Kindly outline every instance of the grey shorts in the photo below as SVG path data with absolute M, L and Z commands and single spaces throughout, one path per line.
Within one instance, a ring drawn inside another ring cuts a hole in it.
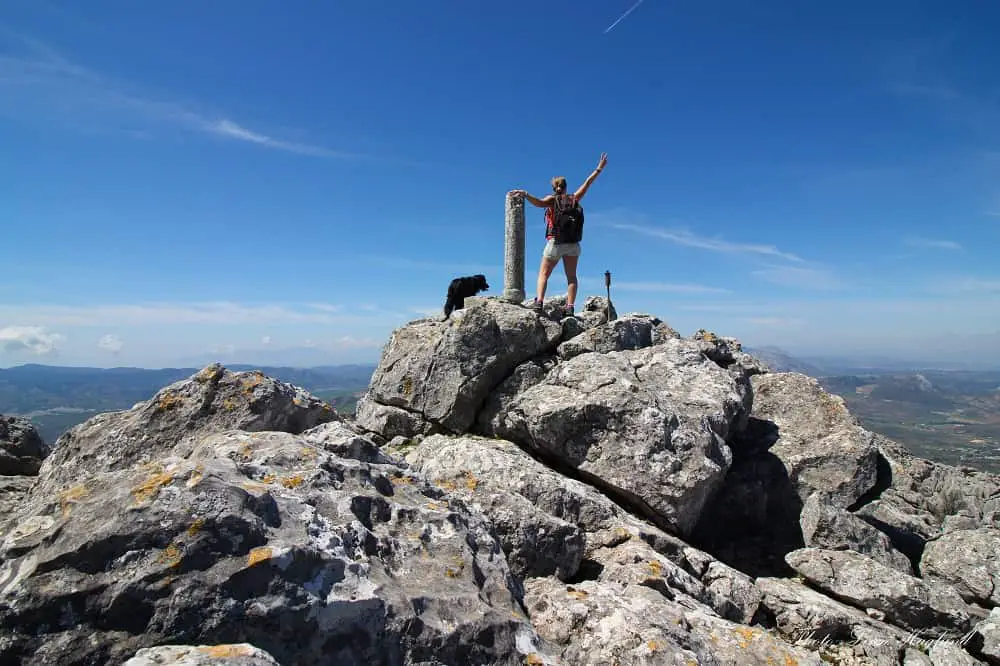
M 562 257 L 569 256 L 579 257 L 581 253 L 581 248 L 580 243 L 557 243 L 553 240 L 548 240 L 543 252 L 543 257 L 554 259 L 558 259 Z

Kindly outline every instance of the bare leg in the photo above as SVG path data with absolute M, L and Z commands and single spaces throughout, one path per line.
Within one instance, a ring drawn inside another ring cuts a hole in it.
M 542 302 L 546 291 L 547 283 L 549 277 L 559 260 L 558 258 L 550 258 L 542 256 L 536 287 L 536 297 L 537 301 Z
M 577 274 L 577 268 L 579 256 L 566 256 L 562 258 L 567 281 L 567 307 L 574 307 L 578 285 Z

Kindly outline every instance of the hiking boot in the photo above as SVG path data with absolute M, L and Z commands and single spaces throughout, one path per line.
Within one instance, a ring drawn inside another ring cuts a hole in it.
M 567 317 L 573 317 L 575 313 L 574 312 L 574 306 L 572 305 L 566 305 L 564 309 L 564 316 Z
M 529 308 L 538 312 L 542 311 L 543 303 L 536 298 L 534 298 L 529 306 Z

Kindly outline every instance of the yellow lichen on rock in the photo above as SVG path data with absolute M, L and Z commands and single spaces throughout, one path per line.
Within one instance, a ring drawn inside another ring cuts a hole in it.
M 157 562 L 166 565 L 171 568 L 177 567 L 181 563 L 183 555 L 182 549 L 176 543 L 172 543 L 163 550 L 157 558 Z
M 71 506 L 89 494 L 89 491 L 83 483 L 69 488 L 59 493 L 58 497 L 63 516 L 69 516 L 71 512 Z
M 197 518 L 188 528 L 186 532 L 189 537 L 193 537 L 199 533 L 203 529 L 205 522 L 205 518 Z
M 132 494 L 137 503 L 145 503 L 151 501 L 158 493 L 161 487 L 168 485 L 173 481 L 174 477 L 171 473 L 164 471 L 155 471 L 143 482 L 132 488 Z
M 663 577 L 663 568 L 660 562 L 655 560 L 651 560 L 648 564 L 650 570 L 653 575 L 657 577 Z
M 582 590 L 578 590 L 572 587 L 567 587 L 567 595 L 577 599 L 584 599 L 588 597 L 588 593 Z
M 465 485 L 470 491 L 474 491 L 477 487 L 479 482 L 471 472 L 467 471 L 465 473 Z
M 258 547 L 251 550 L 247 558 L 247 566 L 250 567 L 262 562 L 269 560 L 273 555 L 272 549 L 268 547 Z
M 201 482 L 204 476 L 204 468 L 202 464 L 198 464 L 191 472 L 185 485 L 188 488 L 192 488 Z
M 219 365 L 214 364 L 205 367 L 195 375 L 195 380 L 200 383 L 203 383 L 217 380 L 223 373 L 223 368 Z
M 305 479 L 302 474 L 296 474 L 284 478 L 280 480 L 281 485 L 288 489 L 292 489 L 297 487 L 303 483 Z
M 461 575 L 465 567 L 465 562 L 460 557 L 456 556 L 453 559 L 454 567 L 448 567 L 445 572 L 448 577 L 455 578 Z
M 170 410 L 182 404 L 183 402 L 183 398 L 172 391 L 164 391 L 160 395 L 156 405 L 155 412 L 160 413 Z
M 244 645 L 222 644 L 224 645 L 206 646 L 200 646 L 197 648 L 199 652 L 213 658 L 249 657 L 254 655 L 252 650 Z
M 736 635 L 740 648 L 747 648 L 757 635 L 757 632 L 753 629 L 749 627 L 743 627 L 733 630 Z
M 231 397 L 226 397 L 223 402 L 223 407 L 228 411 L 233 411 L 236 407 L 236 401 Z
M 531 653 L 526 656 L 525 660 L 525 664 L 529 666 L 539 666 L 545 663 L 543 659 L 535 653 Z

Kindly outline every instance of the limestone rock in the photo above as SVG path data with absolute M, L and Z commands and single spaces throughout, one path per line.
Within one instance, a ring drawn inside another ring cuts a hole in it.
M 907 630 L 927 632 L 935 636 L 964 633 L 972 627 L 971 610 L 952 588 L 909 576 L 852 551 L 835 551 L 811 548 L 805 548 L 788 554 L 786 558 L 789 564 L 812 584 L 838 599 L 862 609 L 874 609 L 884 613 L 886 621 Z
M 976 626 L 969 646 L 972 653 L 982 660 L 994 666 L 1000 665 L 1000 606 L 992 609 L 988 617 Z
M 589 352 L 607 353 L 613 351 L 634 350 L 652 346 L 654 329 L 663 322 L 649 315 L 630 314 L 625 317 L 602 324 L 589 329 L 571 339 L 567 339 L 558 346 L 557 353 L 563 360 Z
M 965 600 L 989 607 L 1000 606 L 1000 530 L 991 528 L 981 528 L 972 530 L 958 530 L 944 534 L 926 545 L 920 565 L 923 577 L 937 579 L 951 584 Z
M 2 537 L 4 525 L 22 503 L 30 488 L 36 481 L 36 477 L 24 476 L 0 476 L 0 537 Z
M 973 657 L 956 643 L 948 641 L 940 641 L 933 644 L 930 648 L 927 655 L 930 661 L 933 666 L 980 666 L 984 663 Z
M 37 491 L 51 496 L 58 487 L 80 483 L 90 476 L 130 468 L 137 464 L 154 463 L 169 451 L 181 455 L 193 449 L 200 437 L 226 429 L 238 429 L 248 431 L 279 431 L 298 434 L 318 424 L 342 419 L 331 406 L 300 388 L 255 372 L 231 372 L 219 364 L 212 364 L 189 378 L 170 385 L 161 390 L 150 400 L 139 403 L 129 410 L 100 414 L 71 429 L 59 439 L 58 445 L 42 466 Z
M 896 665 L 911 634 L 907 632 L 872 618 L 863 611 L 843 604 L 792 579 L 772 578 L 757 578 L 756 584 L 762 593 L 762 605 L 773 618 L 776 630 L 790 643 L 808 642 L 817 645 L 855 644 L 861 654 L 868 662 L 886 666 Z
M 815 379 L 796 373 L 770 373 L 753 376 L 753 416 L 777 425 L 776 440 L 768 450 L 783 462 L 790 480 L 803 503 L 814 491 L 824 492 L 830 501 L 842 508 L 850 507 L 875 485 L 878 451 L 872 434 L 859 426 L 841 398 L 825 392 Z
M 907 575 L 913 575 L 913 567 L 908 558 L 893 547 L 888 536 L 874 528 L 870 524 L 848 512 L 824 502 L 822 494 L 816 493 L 805 502 L 800 518 L 805 546 L 834 550 L 849 550 L 860 553 Z
M 562 658 L 566 664 L 651 664 L 722 666 L 793 664 L 818 666 L 822 663 L 817 655 L 788 644 L 766 631 L 729 622 L 688 605 L 683 598 L 673 601 L 647 586 L 588 581 L 569 586 L 549 578 L 538 578 L 525 582 L 525 602 L 532 622 L 541 636 L 562 649 Z
M 0 476 L 37 475 L 43 460 L 50 454 L 50 447 L 42 440 L 35 427 L 29 420 L 21 417 L 6 416 L 0 415 Z
M 496 529 L 512 571 L 520 578 L 553 575 L 566 581 L 577 573 L 584 550 L 584 532 L 579 526 L 547 513 L 530 500 L 544 493 L 557 493 L 573 481 L 548 472 L 515 445 L 506 441 L 469 436 L 453 437 L 433 434 L 406 455 L 406 462 L 436 485 L 483 511 Z
M 287 665 L 443 662 L 519 664 L 541 645 L 519 606 L 519 589 L 488 523 L 480 514 L 398 466 L 363 462 L 332 453 L 329 448 L 371 457 L 370 447 L 352 445 L 331 432 L 303 434 L 230 430 L 202 437 L 189 452 L 182 443 L 149 463 L 122 464 L 46 495 L 34 493 L 18 512 L 17 529 L 6 534 L 0 547 L 0 663 L 120 663 L 141 648 L 168 645 L 250 643 Z
M 914 561 L 920 561 L 926 542 L 940 535 L 950 517 L 960 517 L 966 527 L 986 527 L 1000 529 L 1000 476 L 968 469 L 938 464 L 913 456 L 897 443 L 877 435 L 876 440 L 879 451 L 879 492 L 876 498 L 858 509 L 856 514 L 890 536 L 895 547 Z M 951 521 L 952 527 L 957 526 L 957 522 Z
M 410 411 L 394 406 L 381 404 L 373 400 L 367 393 L 358 402 L 355 417 L 356 423 L 378 436 L 388 440 L 400 436 L 406 438 L 411 438 L 421 434 L 426 434 L 432 430 L 431 424 L 418 413 Z
M 725 441 L 745 424 L 750 390 L 705 357 L 692 342 L 673 339 L 654 347 L 633 351 L 581 355 L 559 364 L 545 375 L 544 379 L 514 396 L 507 408 L 493 419 L 496 426 L 492 432 L 581 475 L 584 479 L 646 511 L 651 518 L 684 535 L 693 527 L 705 503 L 718 487 L 731 463 L 731 452 Z
M 371 401 L 417 413 L 425 420 L 447 431 L 465 433 L 474 422 L 478 411 L 489 393 L 521 363 L 544 351 L 554 348 L 561 333 L 560 325 L 536 314 L 528 308 L 495 300 L 485 300 L 466 308 L 462 317 L 444 322 L 436 320 L 418 320 L 394 331 L 385 347 L 379 364 L 372 378 L 367 397 Z M 379 426 L 365 414 L 358 414 L 357 424 L 376 433 Z
M 270 654 L 247 643 L 224 645 L 204 645 L 194 646 L 180 645 L 160 646 L 140 649 L 134 657 L 125 662 L 123 666 L 281 666 Z

